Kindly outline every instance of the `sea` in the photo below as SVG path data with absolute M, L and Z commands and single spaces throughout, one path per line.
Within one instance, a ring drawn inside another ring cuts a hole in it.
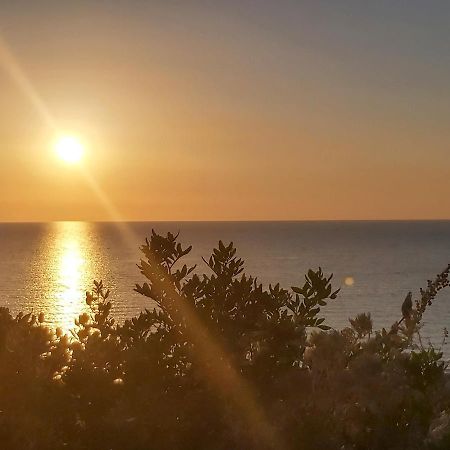
M 86 310 L 85 293 L 92 285 L 93 280 L 101 280 L 111 291 L 112 313 L 118 322 L 154 306 L 150 300 L 133 291 L 135 284 L 145 281 L 137 266 L 141 257 L 140 247 L 153 229 L 159 233 L 179 233 L 179 240 L 184 246 L 193 245 L 193 250 L 183 259 L 186 264 L 197 264 L 197 271 L 209 272 L 202 258 L 207 259 L 220 240 L 226 244 L 232 241 L 237 248 L 237 254 L 245 260 L 245 273 L 256 277 L 264 286 L 279 283 L 284 287 L 302 286 L 307 270 L 321 267 L 326 274 L 333 274 L 332 285 L 341 290 L 337 299 L 329 303 L 322 311 L 328 325 L 338 329 L 348 326 L 350 318 L 361 312 L 371 312 L 375 328 L 388 327 L 401 317 L 401 304 L 409 291 L 413 291 L 413 299 L 418 298 L 419 289 L 450 263 L 450 221 L 294 221 L 290 222 L 164 222 L 100 223 L 78 222 L 26 223 L 0 223 L 0 305 L 8 308 L 15 314 L 22 312 L 44 313 L 46 322 L 51 326 L 61 327 L 66 331 L 74 327 L 74 319 Z M 421 338 L 448 353 L 443 343 L 444 328 L 450 328 L 450 288 L 441 292 L 426 312 Z

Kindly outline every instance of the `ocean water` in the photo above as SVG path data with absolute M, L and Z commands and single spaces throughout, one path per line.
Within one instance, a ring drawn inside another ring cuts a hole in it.
M 180 241 L 186 245 L 193 244 L 193 251 L 184 261 L 189 264 L 197 263 L 200 270 L 207 269 L 200 257 L 208 257 L 221 238 L 225 243 L 233 241 L 246 262 L 246 273 L 257 276 L 264 284 L 280 282 L 283 287 L 302 285 L 306 271 L 310 268 L 322 267 L 325 273 L 334 273 L 333 285 L 342 288 L 338 299 L 330 303 L 323 311 L 329 325 L 338 328 L 348 325 L 348 319 L 360 312 L 371 312 L 376 327 L 388 326 L 401 317 L 400 305 L 410 289 L 417 298 L 419 288 L 450 262 L 450 221 L 430 222 L 211 222 L 103 223 L 69 222 L 22 224 L 0 224 L 0 305 L 9 307 L 13 312 L 25 311 L 44 312 L 47 323 L 67 329 L 73 327 L 74 318 L 85 309 L 85 292 L 91 285 L 93 279 L 102 280 L 111 290 L 114 316 L 119 320 L 135 315 L 144 308 L 152 306 L 151 302 L 133 291 L 134 284 L 144 281 L 136 265 L 140 258 L 139 246 L 151 232 L 152 228 L 161 233 L 180 231 Z M 444 327 L 450 327 L 450 289 L 441 293 L 426 313 L 423 337 L 438 345 L 441 341 Z

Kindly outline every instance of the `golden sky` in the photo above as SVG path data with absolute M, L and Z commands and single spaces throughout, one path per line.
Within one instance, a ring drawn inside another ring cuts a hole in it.
M 450 218 L 450 53 L 449 4 L 445 2 L 267 1 L 156 2 L 126 1 L 73 2 L 68 1 L 1 2 L 0 35 L 2 40 L 0 57 L 0 221 L 97 220 L 184 220 L 427 219 Z M 82 168 L 63 164 L 54 154 L 55 129 L 78 135 L 86 147 Z

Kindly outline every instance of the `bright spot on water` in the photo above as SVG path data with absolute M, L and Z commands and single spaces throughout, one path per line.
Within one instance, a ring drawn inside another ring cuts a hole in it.
M 54 326 L 62 328 L 63 332 L 67 332 L 74 327 L 74 319 L 80 314 L 87 311 L 85 300 L 85 290 L 89 289 L 92 277 L 94 259 L 88 237 L 88 225 L 80 222 L 60 222 L 51 225 L 53 229 L 46 246 L 44 243 L 46 273 L 42 280 L 46 284 L 39 288 L 45 291 L 46 301 L 38 308 L 44 312 L 46 320 Z
M 61 243 L 62 250 L 59 261 L 57 261 L 58 266 L 59 290 L 55 294 L 57 302 L 55 306 L 64 319 L 65 328 L 69 328 L 73 320 L 84 306 L 82 302 L 84 297 L 82 292 L 79 291 L 82 289 L 82 279 L 84 274 L 86 263 L 85 258 L 81 250 L 79 241 L 75 238 L 70 238 Z

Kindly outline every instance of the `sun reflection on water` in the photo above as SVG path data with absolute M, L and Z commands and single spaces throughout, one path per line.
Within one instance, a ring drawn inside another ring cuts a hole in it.
M 46 307 L 46 316 L 53 326 L 59 326 L 66 332 L 74 327 L 74 319 L 81 313 L 87 310 L 85 299 L 85 292 L 90 286 L 92 259 L 88 238 L 88 224 L 80 222 L 62 222 L 55 224 L 55 231 L 49 244 L 48 265 L 51 272 L 51 282 L 48 287 Z
M 60 289 L 56 293 L 56 297 L 55 312 L 59 310 L 61 318 L 64 323 L 61 324 L 63 328 L 68 328 L 73 325 L 73 318 L 79 314 L 82 300 L 82 293 L 80 290 L 86 265 L 86 261 L 80 247 L 80 242 L 75 238 L 71 237 L 62 243 L 62 252 L 58 262 L 58 276 Z

